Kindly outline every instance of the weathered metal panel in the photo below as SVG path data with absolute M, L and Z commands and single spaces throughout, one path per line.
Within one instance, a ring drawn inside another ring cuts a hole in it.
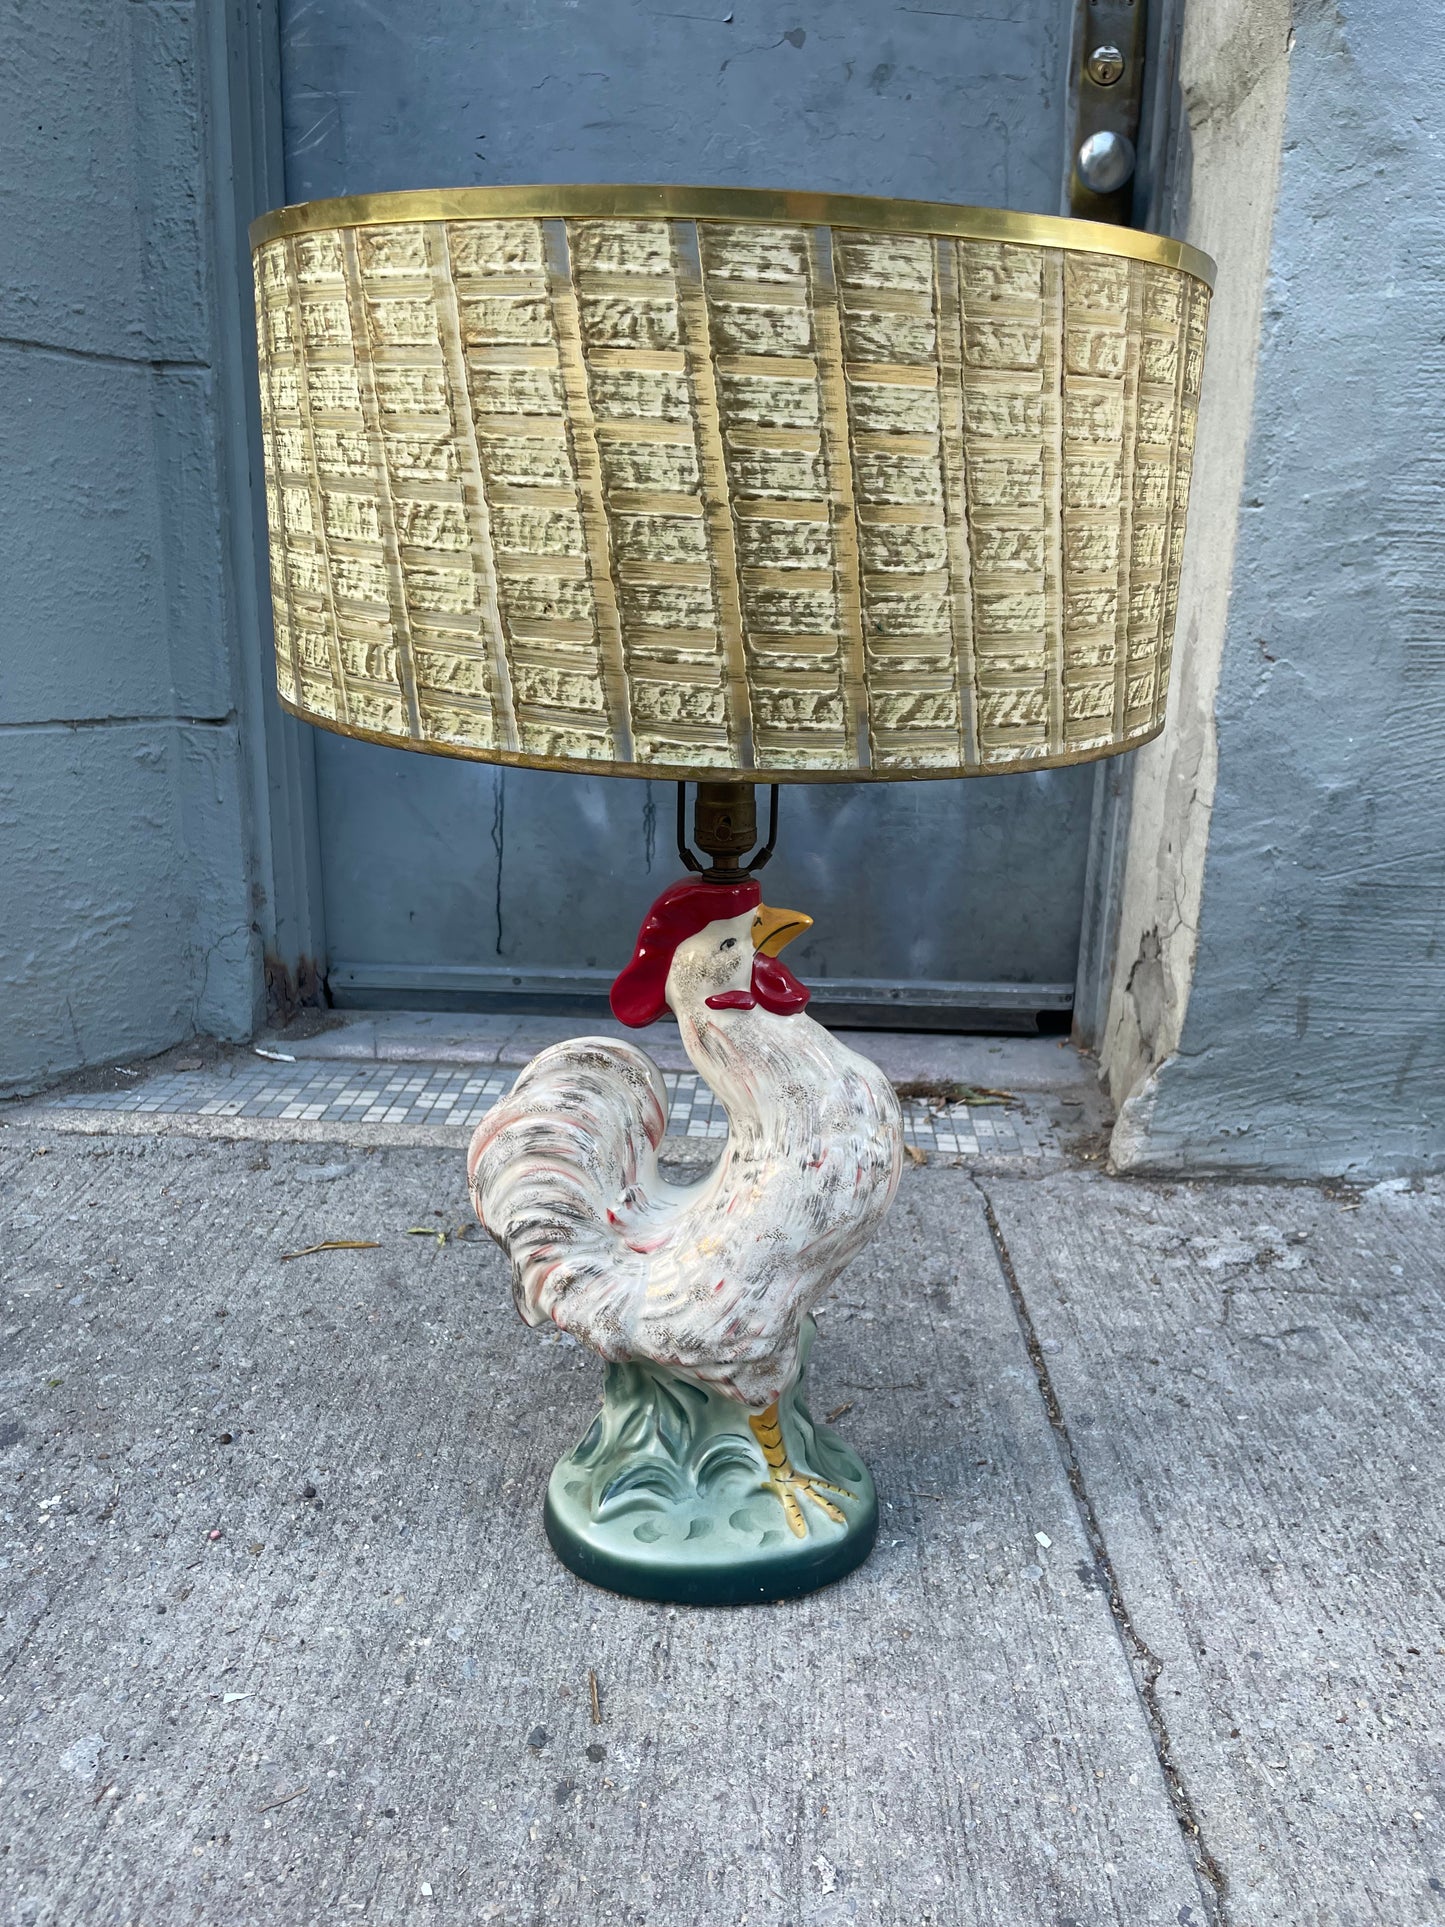
M 631 5 L 576 9 L 554 0 L 477 9 L 431 0 L 388 17 L 327 1 L 282 7 L 288 200 L 416 187 L 544 180 L 667 180 L 889 194 L 1055 213 L 1063 174 L 1064 96 L 1070 23 L 1065 10 L 1033 0 L 1011 19 L 900 11 L 882 17 L 864 0 L 802 4 L 783 24 L 747 5 L 672 15 Z M 672 788 L 638 782 L 492 771 L 325 738 L 317 743 L 330 954 L 399 973 L 426 967 L 608 968 L 629 953 L 639 903 L 670 875 Z M 787 793 L 782 846 L 768 883 L 817 919 L 799 956 L 810 977 L 1058 984 L 1074 977 L 1092 787 L 1087 768 L 977 782 Z

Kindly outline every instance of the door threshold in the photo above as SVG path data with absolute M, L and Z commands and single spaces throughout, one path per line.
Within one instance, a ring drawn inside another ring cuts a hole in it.
M 666 1074 L 692 1071 L 674 1021 L 669 1016 L 642 1030 L 627 1030 L 613 1018 L 411 1010 L 310 1012 L 289 1026 L 275 1026 L 255 1038 L 251 1053 L 302 1065 L 325 1059 L 341 1067 L 358 1063 L 411 1067 L 416 1076 L 437 1065 L 467 1067 L 469 1075 L 503 1067 L 515 1072 L 547 1047 L 586 1034 L 626 1040 L 638 1045 Z M 850 1031 L 849 1045 L 878 1064 L 893 1081 L 911 1085 L 960 1083 L 1023 1092 L 1068 1091 L 1096 1085 L 1094 1066 L 1066 1037 L 890 1030 Z
M 473 966 L 396 966 L 343 960 L 332 965 L 326 982 L 333 1007 L 341 1011 L 422 1012 L 610 1020 L 608 992 L 616 972 L 590 969 L 513 972 L 504 968 Z M 883 980 L 822 978 L 808 980 L 811 1010 L 820 1020 L 836 1028 L 1014 1035 L 1056 1034 L 1069 1028 L 1074 985 L 920 980 L 898 986 Z

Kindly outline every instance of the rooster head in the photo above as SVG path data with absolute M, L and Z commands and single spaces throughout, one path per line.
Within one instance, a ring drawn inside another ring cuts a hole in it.
M 808 1004 L 809 992 L 777 958 L 777 951 L 812 924 L 805 914 L 763 906 L 758 882 L 748 878 L 734 885 L 687 880 L 672 885 L 657 898 L 644 921 L 632 959 L 613 984 L 610 999 L 614 1016 L 629 1027 L 646 1027 L 679 1001 L 716 1010 L 763 1008 L 778 1015 L 798 1014 Z

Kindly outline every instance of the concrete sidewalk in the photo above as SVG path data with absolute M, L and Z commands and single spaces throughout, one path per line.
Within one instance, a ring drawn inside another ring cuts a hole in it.
M 599 1383 L 594 1362 L 516 1321 L 500 1255 L 483 1239 L 410 1235 L 465 1221 L 463 1171 L 452 1149 L 58 1129 L 59 1113 L 0 1111 L 0 1228 L 5 1306 L 0 1452 L 5 1488 L 0 1920 L 32 1927 L 289 1927 L 334 1921 L 831 1927 L 844 1922 L 983 1927 L 1411 1927 L 1445 1917 L 1442 1853 L 1439 1350 L 1445 1190 L 1144 1186 L 1079 1168 L 909 1168 L 888 1231 L 842 1281 L 821 1321 L 816 1400 L 871 1462 L 887 1511 L 875 1557 L 842 1587 L 776 1608 L 706 1612 L 647 1607 L 583 1587 L 550 1558 L 538 1517 L 546 1471 L 586 1426 Z M 325 1238 L 376 1239 L 377 1249 L 281 1257 Z

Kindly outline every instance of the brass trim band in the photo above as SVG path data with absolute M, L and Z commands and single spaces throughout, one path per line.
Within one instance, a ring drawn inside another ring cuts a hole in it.
M 473 221 L 491 219 L 654 219 L 791 224 L 1011 243 L 1130 258 L 1183 271 L 1213 289 L 1216 264 L 1209 256 L 1183 242 L 1142 231 L 1061 217 L 878 197 L 773 190 L 684 186 L 583 184 L 432 189 L 334 198 L 287 206 L 260 216 L 248 230 L 253 250 L 275 239 L 319 230 L 428 221 Z
M 347 738 L 379 746 L 495 765 L 587 775 L 690 783 L 740 781 L 760 786 L 776 784 L 865 783 L 964 779 L 1067 767 L 1098 761 L 1146 745 L 1162 733 L 1165 718 L 1127 740 L 1115 739 L 1077 751 L 1014 760 L 943 767 L 793 768 L 781 770 L 693 764 L 644 764 L 557 757 L 444 742 L 435 742 L 370 730 L 306 709 L 277 692 L 278 706 L 297 720 Z

